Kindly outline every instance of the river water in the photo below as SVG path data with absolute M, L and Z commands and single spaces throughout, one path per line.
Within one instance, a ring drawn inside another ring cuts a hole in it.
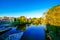
M 8 38 L 6 38 L 8 40 L 10 37 L 12 40 L 17 40 L 23 38 L 22 36 L 24 36 L 24 39 L 23 40 L 32 40 L 33 39 L 33 40 L 40 40 L 42 38 L 42 40 L 44 40 L 45 37 L 45 29 L 46 29 L 45 25 L 33 25 L 32 24 L 28 26 L 26 25 L 26 30 L 22 34 L 18 34 L 21 33 L 22 31 L 18 30 L 18 33 L 15 27 L 11 29 L 13 29 L 3 34 L 3 36 L 2 37 L 4 37 L 5 36 L 6 37 L 6 34 L 10 35 Z M 12 37 L 14 36 L 15 37 L 15 39 L 11 38 Z M 11 35 L 12 33 L 16 35 Z M 18 39 L 16 39 L 16 36 Z M 17 35 L 19 36 L 17 37 Z M 19 35 L 22 35 L 22 36 Z M 10 34 L 11 33 L 11 34 Z

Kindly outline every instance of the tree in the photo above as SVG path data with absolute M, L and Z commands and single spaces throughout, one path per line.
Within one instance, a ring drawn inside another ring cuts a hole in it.
M 54 6 L 51 8 L 46 12 L 46 17 L 45 15 L 46 19 L 46 20 L 49 24 L 57 26 L 60 26 L 60 5 L 56 5 L 58 6 Z
M 60 5 L 56 5 L 58 6 L 54 6 L 47 11 L 45 15 L 47 23 L 46 28 L 47 26 L 47 30 L 48 30 L 50 35 L 52 38 L 52 40 L 59 40 L 60 38 L 59 39 L 60 35 L 59 37 L 60 33 Z
M 31 24 L 32 21 L 31 18 L 28 18 L 27 20 L 27 24 Z
M 11 26 L 17 26 L 17 29 L 24 30 L 25 30 L 26 26 L 26 21 L 27 21 L 25 16 L 22 16 L 18 18 L 17 19 L 13 24 L 12 22 L 13 25 Z
M 46 24 L 46 22 L 44 18 L 42 17 L 38 18 L 40 19 L 40 24 Z
M 40 23 L 39 18 L 32 18 L 32 24 L 37 25 Z
M 17 19 L 21 22 L 19 23 L 26 23 L 27 21 L 26 17 L 24 16 L 22 16 Z

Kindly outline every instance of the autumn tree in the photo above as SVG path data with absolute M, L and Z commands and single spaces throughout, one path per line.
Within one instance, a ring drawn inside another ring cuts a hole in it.
M 21 16 L 17 19 L 21 22 L 19 23 L 26 23 L 27 22 L 27 18 L 25 16 Z
M 45 16 L 46 18 L 47 23 L 48 23 L 52 25 L 59 26 L 60 26 L 60 5 L 56 5 L 58 6 L 54 6 L 47 11 L 45 15 L 47 16 Z
M 18 17 L 16 21 L 13 23 L 12 22 L 13 25 L 11 26 L 17 26 L 17 29 L 24 30 L 25 30 L 26 26 L 26 22 L 27 20 L 25 16 L 21 16 L 19 17 Z
M 27 24 L 31 24 L 32 21 L 31 18 L 27 18 Z
M 45 26 L 46 22 L 47 21 L 43 18 L 45 17 L 40 17 L 39 20 L 40 18 L 40 24 L 44 24 Z
M 60 33 L 60 5 L 56 5 L 58 6 L 54 6 L 48 10 L 45 14 L 46 19 L 47 23 L 46 27 L 47 27 L 48 32 L 51 33 L 52 32 L 51 38 L 52 36 L 53 39 L 51 40 L 59 40 L 60 38 L 59 39 L 60 35 L 59 37 Z M 54 33 L 54 34 L 53 35 L 53 33 Z
M 39 18 L 32 18 L 32 24 L 37 25 L 40 23 Z

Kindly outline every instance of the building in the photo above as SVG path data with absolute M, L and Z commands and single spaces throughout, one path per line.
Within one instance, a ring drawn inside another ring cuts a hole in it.
M 10 21 L 10 22 L 14 22 L 14 17 L 9 17 Z

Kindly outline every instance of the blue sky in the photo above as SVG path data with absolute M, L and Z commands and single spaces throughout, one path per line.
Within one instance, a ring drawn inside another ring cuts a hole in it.
M 45 11 L 46 11 L 53 6 L 60 4 L 60 0 L 0 0 L 0 16 L 10 16 L 17 17 L 21 16 L 32 17 L 41 17 Z

